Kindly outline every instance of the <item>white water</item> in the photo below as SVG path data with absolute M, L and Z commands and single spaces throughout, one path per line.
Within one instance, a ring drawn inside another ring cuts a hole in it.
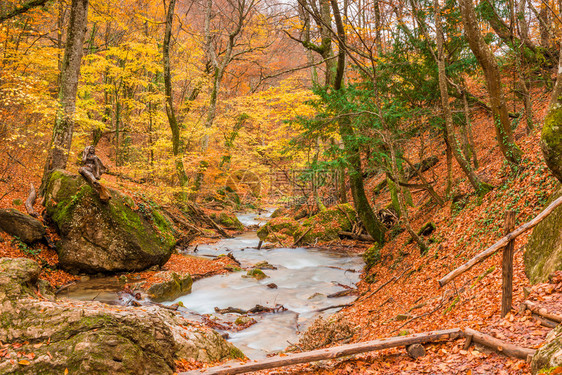
M 257 250 L 258 239 L 254 231 L 235 238 L 222 240 L 212 245 L 199 245 L 196 255 L 215 256 L 232 252 L 235 258 L 246 268 L 265 260 L 279 269 L 275 270 L 264 270 L 268 278 L 260 281 L 250 278 L 243 278 L 245 271 L 216 276 L 196 281 L 191 294 L 179 298 L 171 303 L 182 302 L 188 310 L 202 314 L 215 314 L 215 307 L 222 308 L 231 307 L 249 309 L 258 304 L 271 307 L 281 303 L 288 311 L 277 313 L 252 315 L 259 322 L 244 330 L 237 332 L 229 332 L 229 340 L 233 343 L 252 359 L 263 358 L 269 353 L 277 352 L 298 341 L 298 335 L 321 314 L 315 311 L 322 308 L 351 302 L 354 297 L 327 298 L 327 295 L 343 290 L 339 284 L 353 286 L 359 280 L 359 272 L 345 271 L 349 269 L 360 270 L 363 264 L 360 257 L 326 250 L 298 248 L 294 249 L 278 248 L 267 250 Z M 253 215 L 246 214 L 238 216 L 245 225 L 259 223 Z M 266 286 L 273 282 L 279 287 L 273 290 Z M 323 314 L 335 313 L 337 309 L 330 309 Z

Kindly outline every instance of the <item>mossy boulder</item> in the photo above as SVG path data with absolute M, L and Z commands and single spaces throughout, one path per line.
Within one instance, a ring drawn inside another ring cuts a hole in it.
M 562 325 L 559 325 L 549 333 L 546 338 L 544 343 L 537 351 L 534 355 L 531 364 L 531 368 L 532 374 L 537 374 L 544 373 L 549 374 L 551 369 L 562 366 Z
M 266 225 L 262 226 L 257 232 L 259 239 L 263 241 L 276 242 L 279 240 L 283 241 L 287 239 L 295 240 L 295 235 L 301 228 L 301 224 L 297 221 L 291 218 L 285 217 L 279 217 L 270 220 Z
M 19 353 L 35 353 L 34 357 L 23 357 L 15 361 L 0 361 L 0 374 L 63 374 L 67 370 L 71 374 L 173 374 L 175 370 L 175 360 L 179 358 L 208 362 L 212 362 L 230 358 L 240 358 L 244 355 L 235 347 L 223 339 L 216 331 L 193 324 L 171 311 L 153 306 L 140 308 L 110 306 L 96 302 L 85 302 L 61 300 L 56 302 L 36 299 L 38 287 L 37 278 L 40 268 L 36 263 L 27 259 L 0 258 L 0 342 L 5 343 L 6 355 L 16 359 Z M 17 349 L 10 344 L 19 344 Z
M 163 214 L 149 204 L 135 203 L 132 198 L 115 190 L 109 189 L 111 200 L 107 203 L 100 200 L 97 192 L 80 176 L 56 169 L 52 174 L 47 186 L 46 195 L 46 203 L 47 213 L 55 224 L 61 236 L 61 240 L 57 245 L 59 261 L 63 268 L 72 272 L 97 273 L 107 273 L 143 270 L 155 265 L 163 265 L 170 258 L 175 242 L 172 226 Z
M 187 294 L 191 293 L 193 281 L 189 273 L 178 273 L 170 271 L 162 271 L 153 276 L 158 280 L 162 280 L 151 285 L 147 291 L 148 296 L 153 300 L 158 302 L 165 301 L 170 301 Z
M 557 270 L 562 270 L 562 207 L 558 207 L 553 212 L 534 228 L 533 232 L 526 246 L 524 258 L 526 276 L 527 275 L 532 284 L 547 281 L 550 274 Z M 562 188 L 551 196 L 549 203 L 561 196 L 562 196 Z
M 210 216 L 215 222 L 228 229 L 239 231 L 243 231 L 245 227 L 234 214 L 230 214 L 225 212 L 221 212 L 220 214 L 212 213 Z
M 242 276 L 244 278 L 253 278 L 259 281 L 260 280 L 262 280 L 269 277 L 260 269 L 256 268 L 257 269 L 252 269 L 248 271 L 247 270 L 247 274 Z
M 0 209 L 0 229 L 13 236 L 17 237 L 22 241 L 28 244 L 41 240 L 45 234 L 45 229 L 42 223 L 38 220 L 31 216 L 14 209 Z
M 295 236 L 298 240 L 304 233 L 304 236 L 298 244 L 313 244 L 319 241 L 331 241 L 339 238 L 339 233 L 343 231 L 352 231 L 356 217 L 356 213 L 353 207 L 349 204 L 340 204 L 329 208 L 305 220 L 299 231 Z

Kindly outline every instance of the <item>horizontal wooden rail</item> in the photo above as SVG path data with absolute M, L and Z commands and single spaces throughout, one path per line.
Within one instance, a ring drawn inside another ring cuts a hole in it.
M 532 220 L 519 227 L 502 238 L 491 246 L 468 261 L 459 267 L 450 272 L 439 281 L 439 285 L 442 287 L 463 273 L 469 270 L 474 266 L 492 255 L 497 251 L 501 249 L 505 246 L 512 240 L 534 227 L 550 214 L 554 209 L 562 204 L 562 197 L 560 197 L 551 203 L 551 204 Z
M 461 329 L 457 328 L 443 330 L 420 333 L 406 336 L 400 336 L 350 344 L 334 347 L 289 355 L 281 357 L 274 357 L 259 361 L 240 364 L 226 365 L 180 373 L 177 375 L 193 375 L 197 374 L 214 375 L 239 374 L 248 372 L 274 368 L 303 363 L 307 363 L 321 360 L 332 359 L 344 356 L 395 347 L 403 346 L 448 340 L 452 340 L 463 337 L 463 333 Z
M 535 350 L 522 347 L 500 340 L 494 337 L 469 328 L 462 329 L 453 328 L 444 330 L 426 332 L 405 336 L 399 336 L 368 341 L 288 355 L 281 357 L 275 357 L 262 360 L 236 364 L 229 364 L 208 368 L 179 373 L 178 375 L 194 375 L 198 374 L 211 375 L 229 375 L 282 367 L 292 365 L 332 359 L 344 356 L 403 346 L 408 347 L 415 344 L 422 344 L 432 342 L 447 341 L 465 337 L 470 339 L 469 343 L 476 343 L 490 348 L 505 355 L 516 358 L 527 359 L 534 354 Z

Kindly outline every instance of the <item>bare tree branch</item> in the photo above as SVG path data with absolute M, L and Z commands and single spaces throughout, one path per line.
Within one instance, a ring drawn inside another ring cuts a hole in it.
M 0 15 L 0 23 L 24 13 L 28 11 L 33 8 L 42 6 L 51 0 L 32 0 L 25 3 L 21 6 L 22 7 L 17 8 L 5 15 Z

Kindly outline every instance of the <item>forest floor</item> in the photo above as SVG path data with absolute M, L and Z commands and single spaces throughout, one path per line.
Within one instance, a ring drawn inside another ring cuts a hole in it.
M 527 313 L 518 313 L 517 308 L 524 299 L 538 301 L 553 313 L 562 314 L 562 297 L 560 283 L 531 286 L 524 272 L 523 253 L 529 234 L 519 237 L 515 244 L 513 311 L 504 318 L 500 317 L 501 295 L 501 255 L 495 254 L 441 289 L 438 284 L 439 279 L 503 236 L 503 216 L 508 209 L 517 212 L 517 225 L 527 222 L 543 209 L 548 198 L 558 185 L 543 162 L 539 144 L 540 133 L 537 129 L 527 136 L 521 123 L 516 133 L 517 142 L 524 152 L 524 161 L 516 173 L 504 163 L 494 138 L 490 117 L 483 109 L 473 117 L 473 125 L 480 166 L 476 173 L 496 188 L 482 198 L 470 194 L 471 188 L 457 165 L 453 162 L 454 194 L 464 197 L 454 204 L 448 203 L 441 207 L 433 203 L 425 191 L 414 192 L 410 217 L 414 230 L 431 221 L 436 224 L 436 229 L 427 240 L 431 240 L 430 250 L 423 256 L 415 244 L 408 244 L 409 237 L 406 232 L 398 234 L 381 249 L 381 262 L 364 275 L 358 286 L 359 297 L 354 304 L 338 313 L 338 321 L 356 327 L 352 342 L 455 327 L 476 329 L 517 345 L 532 348 L 539 347 L 549 331 Z M 425 374 L 530 374 L 529 364 L 478 348 L 463 349 L 463 339 L 452 342 L 426 345 L 427 355 L 415 360 L 410 358 L 402 347 L 341 359 L 260 372 L 264 374 Z M 28 195 L 29 183 L 39 186 L 41 169 L 35 155 L 22 152 L 14 156 L 6 191 L 0 190 L 0 208 L 12 207 L 24 211 L 22 203 Z M 0 257 L 29 257 L 46 266 L 41 276 L 57 288 L 77 278 L 61 270 L 51 269 L 57 262 L 57 253 L 43 244 L 31 249 L 0 232 Z M 443 195 L 447 170 L 442 141 L 438 136 L 425 141 L 426 155 L 434 153 L 439 157 L 439 163 L 424 175 L 435 184 L 439 194 Z M 199 274 L 222 272 L 224 264 L 210 260 L 187 261 L 183 256 L 173 256 L 165 268 Z M 541 93 L 534 97 L 535 122 L 539 128 L 543 120 L 549 95 Z M 108 185 L 126 191 L 136 191 L 148 188 L 111 176 L 103 176 Z M 323 245 L 362 251 L 369 245 L 347 240 Z M 385 192 L 374 198 L 378 208 L 385 207 L 391 198 Z M 379 181 L 375 177 L 366 183 L 366 191 L 372 191 Z M 184 364 L 179 369 L 189 369 L 199 364 Z M 396 319 L 399 314 L 405 314 L 406 320 Z M 342 343 L 334 340 L 331 345 Z M 384 288 L 372 293 L 384 284 Z

